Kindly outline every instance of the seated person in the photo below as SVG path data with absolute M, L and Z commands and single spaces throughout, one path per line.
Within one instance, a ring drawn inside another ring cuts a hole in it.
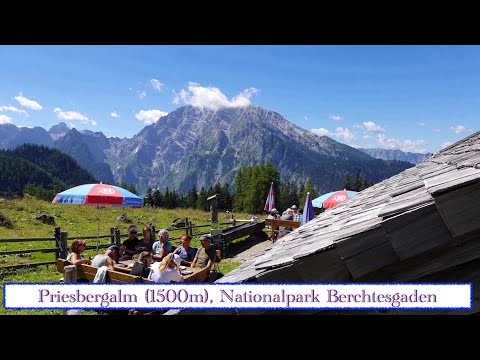
M 111 245 L 104 254 L 100 254 L 96 255 L 92 261 L 91 265 L 97 267 L 107 266 L 110 270 L 114 271 L 114 263 L 117 262 L 118 264 L 118 260 L 120 257 L 120 250 L 118 246 L 116 245 Z
M 143 239 L 139 241 L 139 243 L 136 249 L 136 252 L 139 253 L 143 251 L 146 251 L 151 252 L 154 241 L 153 238 L 152 229 L 149 227 L 144 227 L 143 230 Z
M 184 282 L 184 278 L 180 275 L 178 267 L 181 261 L 180 256 L 176 254 L 170 253 L 164 257 L 162 261 L 153 265 L 149 275 L 148 279 L 152 280 L 157 283 L 181 282 Z
M 159 240 L 154 243 L 152 247 L 152 251 L 153 259 L 154 260 L 160 261 L 161 260 L 172 251 L 172 244 L 168 241 L 169 237 L 169 234 L 167 230 L 163 229 L 162 229 L 158 231 L 158 238 Z
M 198 249 L 190 247 L 191 238 L 188 236 L 183 235 L 181 239 L 182 246 L 178 247 L 173 253 L 179 255 L 182 260 L 181 265 L 187 266 L 191 266 L 191 264 L 196 254 L 197 250 Z
M 150 271 L 150 267 L 153 261 L 151 253 L 147 251 L 144 251 L 140 253 L 138 258 L 135 262 L 130 272 L 131 275 L 140 276 L 146 278 L 148 278 Z
M 69 261 L 71 265 L 76 265 L 85 264 L 90 265 L 92 261 L 88 259 L 84 259 L 81 254 L 86 250 L 86 240 L 79 239 L 75 239 L 72 243 L 67 256 L 66 260 Z
M 191 268 L 202 268 L 206 269 L 205 271 L 205 275 L 202 281 L 208 281 L 210 271 L 215 261 L 216 257 L 216 252 L 215 248 L 211 244 L 212 239 L 210 235 L 202 235 L 200 240 L 202 247 L 197 252 L 193 261 L 192 260 Z
M 274 220 L 279 218 L 279 213 L 277 209 L 275 208 L 273 208 L 270 212 L 266 219 L 269 219 Z M 271 226 L 269 226 L 266 228 L 271 230 Z M 278 230 L 278 227 L 276 227 L 272 230 Z
M 119 261 L 130 260 L 131 260 L 134 254 L 135 255 L 136 254 L 138 245 L 139 245 L 139 241 L 137 237 L 137 229 L 134 225 L 130 225 L 129 230 L 129 235 L 128 239 L 123 242 L 120 251 L 122 255 L 122 256 Z
M 281 216 L 281 220 L 288 220 L 293 221 L 294 214 L 294 210 L 293 210 L 290 208 L 288 208 L 285 212 L 285 214 Z M 288 227 L 284 227 L 280 226 L 279 229 L 278 239 L 284 236 L 293 230 L 292 228 Z

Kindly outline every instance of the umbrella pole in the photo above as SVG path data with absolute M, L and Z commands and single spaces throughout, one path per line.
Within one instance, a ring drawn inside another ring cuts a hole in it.
M 97 208 L 98 208 L 97 225 L 97 239 L 96 250 L 96 254 L 98 254 L 99 250 L 99 245 L 100 227 L 100 205 L 98 205 Z

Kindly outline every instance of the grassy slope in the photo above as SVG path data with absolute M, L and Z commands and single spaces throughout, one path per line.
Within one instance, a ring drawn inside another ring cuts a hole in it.
M 68 237 L 97 236 L 97 219 L 98 211 L 96 207 L 77 205 L 65 205 L 53 204 L 32 198 L 26 198 L 21 200 L 11 200 L 0 202 L 0 212 L 14 224 L 13 230 L 0 226 L 0 238 L 6 239 L 15 238 L 36 238 L 51 237 L 52 241 L 45 242 L 15 243 L 0 243 L 0 251 L 25 250 L 31 248 L 54 248 L 53 241 L 54 226 L 44 224 L 35 218 L 39 215 L 44 214 L 55 217 L 55 221 L 62 231 L 68 231 Z M 125 208 L 103 207 L 100 212 L 100 235 L 108 235 L 112 226 L 120 229 L 121 234 L 126 234 L 130 224 L 134 224 L 140 229 L 151 222 L 155 225 L 156 229 L 169 228 L 173 219 L 189 217 L 194 225 L 208 225 L 210 214 L 205 212 L 187 209 L 180 209 L 172 210 L 145 208 Z M 56 270 L 55 265 L 50 265 L 12 271 L 0 270 L 0 285 L 4 282 L 58 282 L 61 276 Z M 54 253 L 31 253 L 27 254 L 0 256 L 0 266 L 13 264 L 37 262 L 54 260 Z M 4 311 L 2 300 L 0 310 L 0 315 L 11 314 L 60 314 L 60 311 Z M 223 259 L 221 263 L 221 270 L 224 275 L 241 264 L 228 259 Z M 229 214 L 219 213 L 219 223 L 228 222 L 230 218 Z M 184 230 L 171 232 L 170 237 L 180 238 Z M 193 247 L 201 247 L 194 230 Z M 93 257 L 97 252 L 93 249 L 85 252 L 86 257 Z M 124 213 L 129 221 L 125 223 L 116 219 Z M 250 218 L 245 214 L 236 214 L 236 218 L 243 219 Z M 95 246 L 96 240 L 88 240 L 86 245 Z M 197 229 L 197 232 L 208 232 L 210 227 Z M 172 240 L 173 245 L 180 245 L 180 240 Z M 3 301 L 3 285 L 0 289 L 0 297 Z M 246 238 L 232 242 L 232 246 Z M 110 239 L 102 239 L 101 243 L 107 243 Z

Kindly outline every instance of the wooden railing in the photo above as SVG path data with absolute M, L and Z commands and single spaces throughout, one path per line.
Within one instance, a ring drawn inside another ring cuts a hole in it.
M 122 235 L 119 229 L 115 228 L 110 228 L 110 234 L 97 236 L 82 236 L 78 235 L 73 237 L 69 237 L 67 232 L 62 232 L 59 226 L 54 231 L 54 236 L 45 238 L 28 238 L 6 239 L 0 239 L 0 244 L 5 243 L 14 243 L 19 242 L 23 243 L 36 242 L 51 242 L 53 245 L 46 248 L 18 250 L 0 251 L 0 256 L 29 254 L 32 253 L 54 253 L 54 258 L 50 261 L 35 262 L 29 263 L 1 266 L 0 269 L 13 269 L 25 267 L 34 267 L 55 264 L 57 259 L 61 258 L 65 259 L 68 253 L 68 241 L 78 238 L 89 240 L 94 239 L 110 239 L 109 243 L 99 244 L 98 248 L 107 248 L 113 244 L 120 246 L 123 238 L 128 237 L 128 233 Z M 193 225 L 187 217 L 185 221 L 186 226 L 177 228 L 170 227 L 166 229 L 170 233 L 182 232 L 178 237 L 170 236 L 170 240 L 175 240 L 179 239 L 185 234 L 192 237 L 206 234 L 210 234 L 211 223 L 203 225 Z M 222 226 L 228 225 L 233 227 L 239 220 L 235 220 L 232 216 L 232 221 L 216 224 Z M 203 228 L 209 228 L 207 232 L 203 232 L 193 231 Z M 93 246 L 87 246 L 87 250 L 96 249 L 97 245 Z M 154 233 L 156 230 L 154 225 L 150 224 Z M 156 241 L 156 236 L 153 240 Z
M 296 221 L 277 219 L 266 219 L 265 222 L 266 225 L 271 227 L 271 232 L 270 239 L 274 242 L 275 242 L 278 236 L 279 232 L 279 227 L 291 228 L 292 229 L 300 227 L 300 222 Z

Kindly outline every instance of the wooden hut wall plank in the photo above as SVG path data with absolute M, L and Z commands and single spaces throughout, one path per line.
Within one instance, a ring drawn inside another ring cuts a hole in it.
M 396 282 L 413 281 L 449 268 L 480 258 L 480 231 L 477 231 L 462 238 L 464 242 L 460 243 L 456 243 L 457 239 L 452 243 L 448 243 L 412 258 L 410 258 L 375 272 L 367 275 L 359 280 L 364 281 L 381 281 Z
M 446 193 L 435 198 L 436 204 L 448 228 L 454 237 L 460 236 L 480 228 L 480 183 L 476 183 L 466 187 Z
M 391 239 L 391 243 L 401 261 L 402 260 L 412 257 L 429 250 L 454 239 L 445 225 L 435 205 L 433 204 L 422 208 L 417 211 L 413 211 L 387 220 L 382 223 L 382 226 L 387 235 Z
M 379 269 L 383 267 L 399 261 L 398 257 L 389 241 L 387 241 L 379 245 L 364 252 L 360 253 L 355 256 L 345 259 L 346 266 L 347 266 L 354 279 L 356 279 L 366 274 Z

